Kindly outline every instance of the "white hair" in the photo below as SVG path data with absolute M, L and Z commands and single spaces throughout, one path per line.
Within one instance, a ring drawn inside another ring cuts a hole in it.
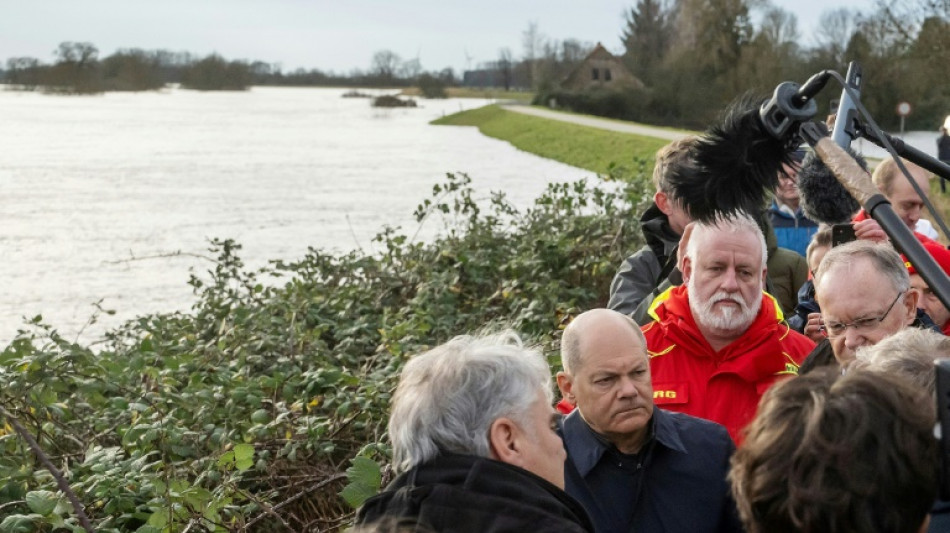
M 686 248 L 686 256 L 694 260 L 699 247 L 705 243 L 707 234 L 713 231 L 728 231 L 732 233 L 749 232 L 756 236 L 760 246 L 762 259 L 760 268 L 764 268 L 767 264 L 767 248 L 765 239 L 761 229 L 758 224 L 750 215 L 741 212 L 731 216 L 719 218 L 712 222 L 696 222 L 694 226 Z
M 433 459 L 442 452 L 490 457 L 489 431 L 493 421 L 503 417 L 511 418 L 523 428 L 528 428 L 529 412 L 541 394 L 548 403 L 553 403 L 550 368 L 540 352 L 523 346 L 519 337 L 513 331 L 491 336 L 459 336 L 444 344 L 412 358 L 404 367 L 393 399 L 388 429 L 393 448 L 393 468 L 400 473 Z
M 873 345 L 859 347 L 856 352 L 856 363 L 853 368 L 863 367 L 888 374 L 899 375 L 913 383 L 916 387 L 933 394 L 936 387 L 935 364 L 937 360 L 950 358 L 950 338 L 931 330 L 912 327 L 907 327 Z

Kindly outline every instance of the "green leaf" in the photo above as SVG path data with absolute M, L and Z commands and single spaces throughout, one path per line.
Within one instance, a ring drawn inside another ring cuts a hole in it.
M 159 509 L 150 516 L 144 527 L 154 528 L 160 531 L 168 524 L 168 514 L 167 510 Z M 140 527 L 139 532 L 141 533 L 145 533 Z
M 353 508 L 357 508 L 379 491 L 381 483 L 381 473 L 380 466 L 374 461 L 365 457 L 359 456 L 352 459 L 352 466 L 347 469 L 347 478 L 349 482 L 345 488 L 340 492 L 340 496 Z
M 34 531 L 34 517 L 37 515 L 21 515 L 17 514 L 6 517 L 0 524 L 0 532 L 5 533 L 30 533 Z
M 259 424 L 263 424 L 267 423 L 270 419 L 270 415 L 268 411 L 264 409 L 260 409 L 251 414 L 251 419 L 253 423 Z
M 218 459 L 217 464 L 219 467 L 223 467 L 228 466 L 235 461 L 235 454 L 233 450 L 230 450 L 226 452 Z
M 233 449 L 236 467 L 240 471 L 244 471 L 253 466 L 254 446 L 250 444 L 243 443 L 235 445 Z
M 59 500 L 58 495 L 52 491 L 42 490 L 28 492 L 24 498 L 29 508 L 34 512 L 40 515 L 46 516 L 53 512 Z

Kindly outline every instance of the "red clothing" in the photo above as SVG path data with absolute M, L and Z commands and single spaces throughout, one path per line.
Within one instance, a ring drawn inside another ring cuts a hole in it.
M 789 328 L 775 299 L 764 292 L 759 313 L 744 335 L 716 353 L 700 332 L 689 307 L 686 285 L 669 289 L 655 300 L 649 313 L 656 321 L 642 327 L 649 351 L 655 404 L 668 410 L 681 412 L 716 422 L 726 427 L 734 441 L 741 442 L 741 431 L 754 417 L 759 401 L 765 391 L 779 379 L 797 374 L 799 365 L 815 346 L 813 341 Z
M 565 399 L 561 399 L 556 405 L 555 407 L 558 412 L 566 415 L 571 413 L 575 407 L 574 404 L 570 403 Z

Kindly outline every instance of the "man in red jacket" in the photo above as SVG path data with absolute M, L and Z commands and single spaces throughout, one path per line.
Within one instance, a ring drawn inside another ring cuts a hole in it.
M 901 255 L 910 276 L 911 288 L 918 292 L 917 307 L 924 310 L 944 335 L 950 335 L 950 312 L 929 287 L 927 283 L 917 272 L 915 267 L 905 256 Z M 924 241 L 923 246 L 927 250 L 944 272 L 950 274 L 950 250 L 936 243 Z
M 643 327 L 651 360 L 655 404 L 665 409 L 682 412 L 717 422 L 726 427 L 733 439 L 739 442 L 742 430 L 753 417 L 762 394 L 780 378 L 797 375 L 799 364 L 815 346 L 811 340 L 789 328 L 775 299 L 763 291 L 766 268 L 766 249 L 763 235 L 752 217 L 740 215 L 732 218 L 708 224 L 696 223 L 686 233 L 685 255 L 681 259 L 684 285 L 670 289 L 655 300 L 649 312 L 655 321 Z

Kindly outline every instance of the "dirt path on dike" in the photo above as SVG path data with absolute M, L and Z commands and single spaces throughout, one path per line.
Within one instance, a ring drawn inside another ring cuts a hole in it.
M 670 141 L 679 139 L 691 134 L 687 132 L 649 126 L 635 123 L 626 123 L 615 120 L 583 115 L 579 115 L 555 111 L 539 107 L 513 104 L 505 104 L 500 107 L 506 110 L 548 119 L 563 121 L 585 126 L 664 139 Z

